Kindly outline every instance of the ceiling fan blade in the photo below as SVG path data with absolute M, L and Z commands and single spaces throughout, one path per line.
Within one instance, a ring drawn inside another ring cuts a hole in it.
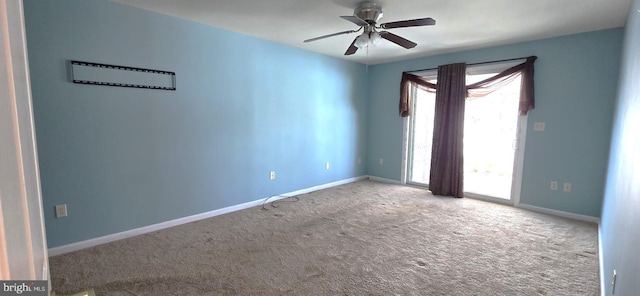
M 309 39 L 303 41 L 304 43 L 316 41 L 322 39 L 340 35 L 354 33 L 358 31 L 354 30 L 347 30 L 349 31 L 344 31 L 336 33 L 325 35 Z
M 353 23 L 359 26 L 367 26 L 370 24 L 364 20 L 360 19 L 359 17 L 355 16 L 351 15 L 353 16 L 340 16 L 340 17 Z
M 344 54 L 345 55 L 351 55 L 355 53 L 358 49 L 359 48 L 355 46 L 355 43 L 357 39 L 357 37 L 356 37 L 348 48 Z
M 435 19 L 429 18 L 419 18 L 421 19 L 416 19 L 400 21 L 384 23 L 380 25 L 380 28 L 386 29 L 399 28 L 405 27 L 422 26 L 435 25 L 436 23 Z
M 417 44 L 411 41 L 399 36 L 389 32 L 383 31 L 379 32 L 380 38 L 381 37 L 396 44 L 405 48 L 408 49 L 415 47 Z

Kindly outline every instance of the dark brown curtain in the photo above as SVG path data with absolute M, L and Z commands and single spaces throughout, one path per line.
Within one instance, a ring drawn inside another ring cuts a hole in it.
M 535 107 L 534 84 L 534 63 L 537 58 L 536 56 L 527 57 L 525 62 L 510 68 L 494 76 L 471 85 L 467 86 L 468 98 L 477 98 L 487 95 L 505 85 L 520 75 L 522 80 L 519 102 L 519 111 L 520 115 L 525 115 Z M 436 89 L 436 85 L 427 81 L 421 77 L 408 73 L 403 73 L 401 84 L 399 111 L 401 117 L 408 117 L 411 113 L 412 102 L 408 91 L 412 85 L 424 89 Z
M 466 86 L 466 64 L 462 63 L 439 66 L 437 84 L 430 83 L 423 78 L 409 73 L 403 73 L 401 84 L 399 111 L 401 117 L 410 117 L 412 104 L 409 89 L 415 87 L 431 91 L 436 90 L 436 101 L 429 187 L 433 194 L 446 196 L 463 197 L 463 142 L 464 120 L 464 102 L 467 97 L 471 99 L 485 96 L 514 80 L 521 75 L 521 86 L 519 102 L 519 115 L 525 115 L 535 107 L 534 92 L 534 63 L 537 57 L 531 56 L 523 63 L 510 68 L 488 79 Z
M 463 197 L 463 145 L 464 111 L 466 95 L 466 63 L 461 63 L 438 66 L 438 79 L 436 87 L 436 95 L 434 125 L 429 186 L 429 190 L 435 195 Z
M 485 96 L 511 82 L 520 75 L 521 77 L 521 86 L 519 102 L 519 114 L 523 116 L 535 107 L 534 92 L 534 63 L 537 57 L 533 56 L 527 58 L 525 62 L 510 68 L 499 73 L 494 76 L 473 84 L 467 86 L 467 96 L 471 99 Z
M 411 105 L 412 107 L 411 96 L 409 92 L 411 87 L 417 87 L 424 90 L 436 90 L 436 84 L 431 83 L 419 76 L 413 74 L 407 73 L 403 73 L 401 84 L 399 110 L 401 117 L 408 117 L 411 113 Z

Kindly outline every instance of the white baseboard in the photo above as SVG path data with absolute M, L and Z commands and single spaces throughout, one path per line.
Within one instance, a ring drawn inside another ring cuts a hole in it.
M 552 215 L 567 218 L 583 221 L 595 223 L 599 224 L 600 220 L 599 218 L 590 216 L 577 214 L 561 211 L 535 206 L 520 203 L 517 207 L 523 209 Z
M 287 197 L 299 195 L 308 193 L 341 185 L 358 181 L 363 180 L 368 178 L 368 176 L 358 176 L 360 177 L 356 177 L 342 180 L 324 184 L 312 187 L 291 192 L 282 194 L 280 194 L 280 196 Z
M 601 224 L 599 221 L 598 226 L 598 252 L 599 264 L 600 284 L 601 294 L 599 295 L 608 295 L 606 294 L 605 293 L 605 282 L 603 254 L 601 226 Z
M 386 183 L 395 184 L 401 185 L 402 183 L 400 181 L 391 179 L 384 178 L 373 176 L 368 176 L 369 179 L 375 181 L 382 182 Z
M 108 235 L 87 240 L 48 249 L 48 253 L 50 257 L 59 255 L 116 241 L 180 225 L 204 219 L 261 205 L 267 198 L 261 199 L 228 207 L 194 215 L 176 219 L 151 225 L 121 232 Z M 316 186 L 304 189 L 282 194 L 276 196 L 268 197 L 270 202 L 289 197 L 329 188 L 365 179 L 369 176 L 360 176 Z

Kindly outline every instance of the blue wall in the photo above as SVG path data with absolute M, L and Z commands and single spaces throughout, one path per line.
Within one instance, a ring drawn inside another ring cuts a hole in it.
M 521 203 L 596 217 L 600 215 L 618 75 L 623 29 L 615 29 L 372 66 L 357 64 L 104 0 L 24 1 L 42 189 L 49 248 L 59 246 L 217 209 L 366 174 L 396 180 L 401 178 L 402 120 L 396 113 L 401 72 L 461 61 L 469 63 L 537 55 L 536 70 L 537 107 L 529 114 Z M 69 59 L 174 71 L 177 75 L 177 91 L 146 90 L 72 84 L 69 80 Z M 548 190 L 550 180 L 574 183 L 572 193 Z M 53 205 L 68 204 L 69 218 L 55 219 Z M 534 121 L 546 121 L 547 130 L 541 134 L 530 131 Z M 276 170 L 277 180 L 269 181 L 268 171 Z M 324 162 L 331 162 L 331 170 L 324 170 Z
M 640 0 L 634 0 L 630 12 L 626 28 L 617 105 L 616 107 L 608 172 L 601 222 L 601 235 L 604 283 L 605 287 L 605 295 L 611 295 L 611 285 L 613 270 L 617 270 L 617 281 L 615 295 L 638 295 L 640 290 L 640 261 L 637 250 L 640 245 L 640 94 Z
M 369 107 L 367 171 L 371 175 L 396 180 L 401 179 L 402 143 L 403 120 L 398 115 L 399 82 L 403 71 L 437 67 L 439 65 L 458 62 L 472 63 L 536 55 L 535 74 L 536 109 L 529 113 L 521 196 L 521 203 L 556 210 L 595 217 L 599 217 L 604 186 L 611 125 L 618 77 L 623 29 L 613 29 L 517 44 L 378 65 L 370 67 L 370 83 L 372 88 Z M 551 180 L 573 183 L 572 193 L 548 190 Z M 533 122 L 546 121 L 546 132 L 532 132 Z M 384 159 L 383 165 L 377 164 L 380 158 Z
M 367 75 L 365 66 L 336 59 L 227 31 L 106 1 L 67 0 L 63 1 L 24 0 L 37 138 L 48 245 L 54 247 L 204 212 L 365 174 L 364 163 L 359 165 L 357 159 L 366 157 L 366 103 Z M 177 91 L 148 90 L 74 84 L 69 81 L 68 60 L 76 60 L 174 71 L 177 75 Z M 55 204 L 68 204 L 69 217 L 54 219 Z M 269 181 L 269 170 L 276 171 L 277 180 Z M 331 164 L 330 170 L 324 170 L 325 161 Z

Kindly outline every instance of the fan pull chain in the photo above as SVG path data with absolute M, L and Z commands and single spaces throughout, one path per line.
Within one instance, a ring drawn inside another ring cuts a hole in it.
M 369 47 L 371 46 L 366 46 L 366 73 L 368 73 L 369 63 Z

